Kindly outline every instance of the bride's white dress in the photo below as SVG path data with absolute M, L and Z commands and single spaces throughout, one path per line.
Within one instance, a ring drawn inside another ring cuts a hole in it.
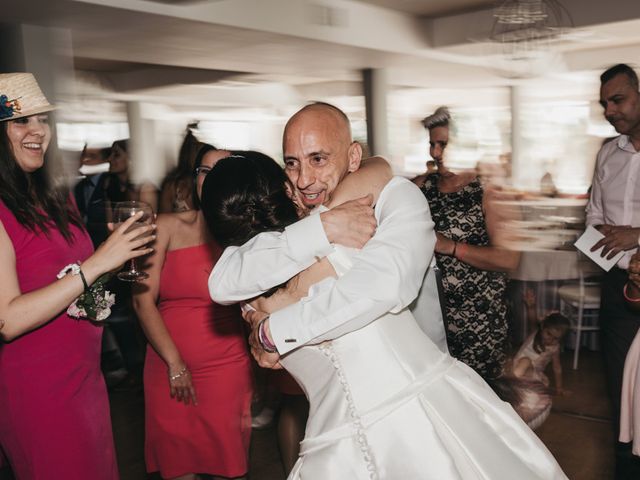
M 439 350 L 418 326 L 408 309 L 398 314 L 386 314 L 363 328 L 322 344 L 304 346 L 283 357 L 281 362 L 303 388 L 310 402 L 309 418 L 299 458 L 290 475 L 289 480 L 351 480 L 364 479 L 397 480 L 432 479 L 436 480 L 477 479 L 505 480 L 562 479 L 566 477 L 549 451 L 507 403 L 501 401 L 480 377 L 470 368 Z M 330 258 L 338 273 L 350 267 L 350 261 L 345 248 Z M 327 280 L 312 288 L 327 288 L 333 280 Z

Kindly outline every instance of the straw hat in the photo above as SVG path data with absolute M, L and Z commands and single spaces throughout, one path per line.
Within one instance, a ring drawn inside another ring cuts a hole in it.
M 32 74 L 28 73 L 9 73 L 5 74 L 0 74 L 0 121 L 11 120 L 42 113 L 53 110 L 55 107 L 50 104 L 42 92 L 37 82 Z

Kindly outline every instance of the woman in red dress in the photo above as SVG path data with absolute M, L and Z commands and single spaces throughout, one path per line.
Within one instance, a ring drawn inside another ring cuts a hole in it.
M 220 478 L 241 478 L 248 472 L 248 451 L 251 427 L 250 407 L 252 392 L 250 364 L 239 306 L 221 306 L 211 302 L 207 285 L 208 277 L 222 250 L 209 236 L 202 213 L 199 209 L 160 215 L 157 222 L 159 226 L 155 253 L 150 258 L 147 267 L 148 279 L 135 286 L 134 307 L 149 341 L 144 370 L 146 443 L 144 448 L 148 472 L 159 471 L 164 479 L 194 480 L 205 474 Z M 204 145 L 196 159 L 196 185 L 199 192 L 205 176 L 215 162 L 230 154 Z
M 40 90 L 33 76 L 27 73 L 0 74 L 0 266 L 0 406 L 0 450 L 4 451 L 17 480 L 61 479 L 68 480 L 113 480 L 118 478 L 106 388 L 100 369 L 101 327 L 87 320 L 71 318 L 66 313 L 67 307 L 102 274 L 117 269 L 129 259 L 150 253 L 151 249 L 143 248 L 154 236 L 138 237 L 152 230 L 152 226 L 124 233 L 138 217 L 133 217 L 119 228 L 93 253 L 92 244 L 67 189 L 56 188 L 43 169 L 45 155 L 51 136 L 47 113 L 53 109 Z M 75 263 L 72 273 L 55 280 L 61 270 L 66 270 Z

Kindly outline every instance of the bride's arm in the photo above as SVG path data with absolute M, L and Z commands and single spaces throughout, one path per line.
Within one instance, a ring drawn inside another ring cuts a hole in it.
M 333 267 L 326 257 L 318 261 L 289 280 L 286 286 L 278 290 L 272 295 L 268 297 L 261 296 L 250 302 L 250 305 L 257 310 L 262 312 L 271 313 L 297 302 L 308 295 L 309 288 L 313 285 L 328 277 L 336 277 L 336 273 Z
M 335 206 L 350 200 L 372 194 L 375 204 L 380 192 L 392 177 L 392 171 L 388 162 L 383 157 L 371 157 L 362 161 L 362 165 L 357 171 L 350 174 L 338 185 L 332 196 L 330 207 Z M 269 297 L 259 297 L 250 303 L 256 310 L 268 313 L 276 311 L 294 303 L 307 296 L 310 286 L 328 277 L 335 277 L 336 273 L 329 261 L 325 257 L 290 279 L 285 286 Z
M 360 168 L 356 171 L 347 175 L 339 184 L 333 192 L 329 207 L 334 207 L 347 201 L 363 197 L 369 194 L 373 194 L 373 204 L 375 204 L 381 191 L 393 176 L 391 167 L 387 161 L 381 157 L 370 157 L 362 161 Z

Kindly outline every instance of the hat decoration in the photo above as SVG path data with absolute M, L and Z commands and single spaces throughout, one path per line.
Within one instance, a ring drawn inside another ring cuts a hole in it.
M 0 119 L 3 119 L 11 117 L 16 113 L 21 113 L 21 106 L 18 99 L 9 100 L 7 96 L 3 94 L 0 94 Z
M 34 76 L 30 73 L 6 73 L 0 75 L 0 122 L 43 113 L 53 110 L 55 107 L 49 103 L 39 86 Z

